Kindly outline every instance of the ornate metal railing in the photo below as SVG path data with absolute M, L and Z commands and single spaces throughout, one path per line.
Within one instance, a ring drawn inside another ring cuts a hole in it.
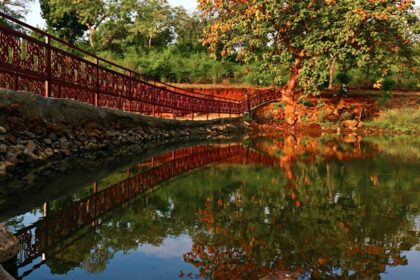
M 35 259 L 48 252 L 57 243 L 76 230 L 95 221 L 103 214 L 135 197 L 140 193 L 146 192 L 158 184 L 185 172 L 217 162 L 226 162 L 231 163 L 275 165 L 276 160 L 268 156 L 257 153 L 239 144 L 220 146 L 197 146 L 176 150 L 142 163 L 152 167 L 113 186 L 99 192 L 94 191 L 92 195 L 51 216 L 47 215 L 44 219 L 40 220 L 32 225 L 18 231 L 16 235 L 20 241 L 20 250 L 17 261 L 16 266 L 23 267 L 29 264 Z M 49 212 L 44 208 L 45 213 Z
M 102 107 L 106 107 L 150 115 L 156 115 L 156 113 L 187 114 L 202 113 L 241 114 L 248 110 L 259 102 L 267 102 L 278 97 L 275 90 L 270 90 L 241 101 L 207 95 L 169 85 L 164 83 L 144 80 L 140 74 L 122 66 L 101 58 L 14 18 L 0 12 L 0 16 L 18 26 L 20 30 L 16 30 L 4 25 L 0 25 L 0 88 L 26 91 L 47 97 L 72 99 Z M 24 32 L 25 28 L 33 34 L 36 34 L 36 38 Z M 38 39 L 44 37 L 44 42 Z M 83 58 L 75 54 L 82 54 Z

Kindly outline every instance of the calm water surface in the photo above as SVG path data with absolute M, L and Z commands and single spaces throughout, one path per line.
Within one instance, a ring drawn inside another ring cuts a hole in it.
M 333 137 L 290 137 L 258 138 L 242 142 L 219 145 L 197 145 L 164 153 L 105 176 L 84 186 L 74 186 L 74 193 L 54 197 L 32 208 L 30 201 L 20 201 L 16 209 L 30 208 L 10 216 L 2 215 L 4 221 L 23 243 L 18 258 L 4 266 L 18 279 L 177 279 L 181 278 L 236 279 L 420 279 L 420 142 L 406 137 L 383 138 Z

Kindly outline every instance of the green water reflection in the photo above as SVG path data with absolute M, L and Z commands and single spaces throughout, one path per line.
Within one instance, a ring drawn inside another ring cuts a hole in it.
M 420 172 L 420 146 L 418 142 L 405 137 L 393 138 L 328 137 L 316 138 L 290 136 L 274 138 L 257 138 L 242 144 L 251 151 L 264 155 L 266 160 L 255 160 L 236 156 L 218 163 L 182 174 L 165 182 L 104 214 L 92 224 L 83 226 L 48 248 L 45 262 L 48 269 L 36 269 L 24 279 L 113 279 L 116 265 L 119 277 L 126 279 L 171 279 L 193 277 L 215 279 L 380 279 L 416 279 L 420 272 Z M 75 200 L 88 195 L 90 185 L 71 197 L 50 203 L 51 211 L 55 213 Z M 160 248 L 172 257 L 138 255 L 146 246 Z M 156 264 L 143 268 L 142 278 L 133 267 L 142 262 L 152 262 Z M 122 176 L 119 172 L 104 180 L 109 185 Z M 167 245 L 168 239 L 183 247 L 175 249 Z M 19 277 L 29 268 L 25 267 L 18 270 Z M 141 170 L 135 169 L 130 176 L 141 174 Z

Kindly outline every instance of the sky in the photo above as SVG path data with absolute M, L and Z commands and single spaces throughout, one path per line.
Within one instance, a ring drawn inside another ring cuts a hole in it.
M 35 0 L 32 4 L 26 17 L 26 22 L 32 25 L 40 27 L 44 27 L 45 26 L 45 22 L 42 18 L 38 0 Z M 196 0 L 168 0 L 171 5 L 176 6 L 184 6 L 188 11 L 192 11 L 197 7 L 197 3 Z
M 44 27 L 45 23 L 41 16 L 41 14 L 38 0 L 35 0 L 33 4 L 31 5 L 30 10 L 26 17 L 26 22 L 32 25 L 40 27 Z M 195 0 L 168 0 L 171 5 L 176 6 L 184 6 L 187 10 L 192 11 L 197 7 L 197 1 Z M 420 5 L 420 0 L 416 0 L 416 6 Z

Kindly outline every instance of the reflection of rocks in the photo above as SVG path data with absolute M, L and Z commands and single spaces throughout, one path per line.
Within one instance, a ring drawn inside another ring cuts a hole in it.
M 341 123 L 344 128 L 349 129 L 354 129 L 363 127 L 363 122 L 356 120 L 346 120 Z
M 287 105 L 285 108 L 284 115 L 285 113 L 285 119 L 286 123 L 290 125 L 294 125 L 296 122 L 297 121 L 296 112 L 295 108 L 293 106 Z
M 19 240 L 4 227 L 6 226 L 0 225 L 0 263 L 3 263 L 14 257 L 17 253 L 19 248 Z
M 0 279 L 3 280 L 16 280 L 8 274 L 3 268 L 0 264 Z
M 346 134 L 341 137 L 324 139 L 320 138 L 316 138 L 296 136 L 288 136 L 283 139 L 274 141 L 255 141 L 256 149 L 275 157 L 279 158 L 281 167 L 286 170 L 286 174 L 292 173 L 287 171 L 287 170 L 291 170 L 292 163 L 296 161 L 314 162 L 318 159 L 327 160 L 335 158 L 341 160 L 353 160 L 357 159 L 368 158 L 377 152 L 377 147 L 369 144 L 369 142 L 362 142 L 362 137 L 354 133 L 351 134 Z M 294 176 L 287 176 L 291 179 Z
M 345 128 L 350 129 L 355 129 L 357 127 L 358 123 L 356 120 L 346 120 L 342 122 L 342 126 Z

